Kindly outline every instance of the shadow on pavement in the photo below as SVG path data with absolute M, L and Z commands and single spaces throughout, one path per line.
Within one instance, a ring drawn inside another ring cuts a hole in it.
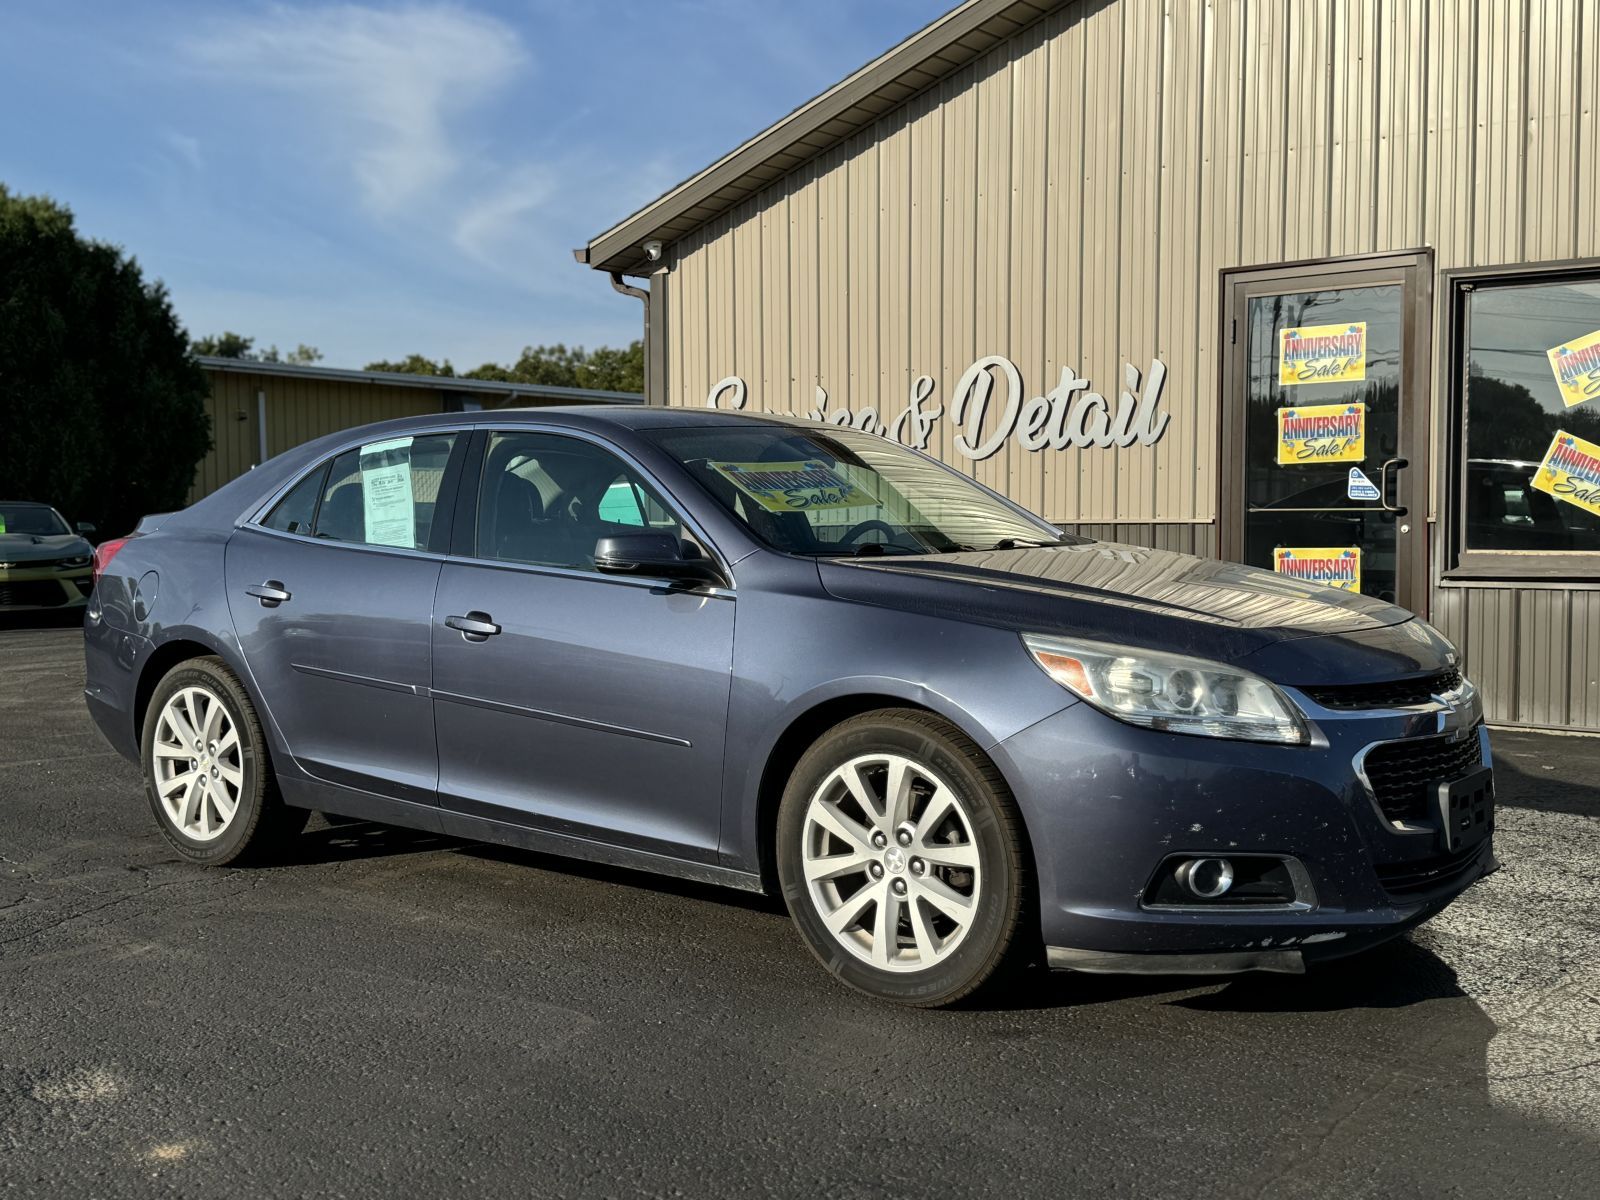
M 76 628 L 82 628 L 85 610 L 82 606 L 64 609 L 48 610 L 6 611 L 0 609 L 0 632 Z

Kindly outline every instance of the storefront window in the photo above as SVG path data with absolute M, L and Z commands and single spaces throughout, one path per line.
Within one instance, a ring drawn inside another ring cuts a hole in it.
M 1456 283 L 1457 327 L 1463 350 L 1458 369 L 1457 409 L 1465 424 L 1455 466 L 1456 509 L 1450 516 L 1457 532 L 1459 566 L 1466 570 L 1519 575 L 1600 574 L 1600 273 L 1465 280 Z

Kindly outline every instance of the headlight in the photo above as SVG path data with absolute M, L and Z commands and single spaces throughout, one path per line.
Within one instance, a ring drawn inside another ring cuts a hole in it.
M 1106 713 L 1125 722 L 1167 732 L 1300 745 L 1310 742 L 1309 730 L 1294 705 L 1277 687 L 1261 677 L 1206 660 L 1092 642 L 1082 642 L 1044 635 L 1024 634 L 1022 639 L 1038 665 L 1059 684 Z
M 60 569 L 76 569 L 90 566 L 91 556 L 78 556 L 58 560 L 57 565 Z

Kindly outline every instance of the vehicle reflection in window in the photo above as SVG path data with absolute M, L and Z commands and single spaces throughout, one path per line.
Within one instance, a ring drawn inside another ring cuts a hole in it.
M 1570 343 L 1580 343 L 1600 330 L 1600 279 L 1480 286 L 1468 296 L 1468 343 L 1465 399 L 1467 438 L 1465 489 L 1465 549 L 1534 552 L 1600 552 L 1600 515 L 1533 485 L 1558 431 L 1590 443 L 1600 442 L 1600 381 L 1590 398 L 1568 404 L 1552 366 L 1551 355 Z

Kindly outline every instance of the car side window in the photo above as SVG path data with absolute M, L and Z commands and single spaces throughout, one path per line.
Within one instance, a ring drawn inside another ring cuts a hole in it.
M 438 499 L 455 434 L 385 439 L 348 450 L 331 460 L 315 519 L 314 537 L 325 540 L 413 549 L 427 549 Z
M 480 558 L 593 571 L 593 552 L 599 538 L 648 529 L 686 539 L 686 532 L 673 512 L 642 477 L 611 452 L 583 440 L 551 433 L 492 433 L 486 452 L 478 504 L 475 555 Z
M 327 468 L 325 462 L 294 486 L 273 508 L 261 523 L 266 529 L 310 535 Z

